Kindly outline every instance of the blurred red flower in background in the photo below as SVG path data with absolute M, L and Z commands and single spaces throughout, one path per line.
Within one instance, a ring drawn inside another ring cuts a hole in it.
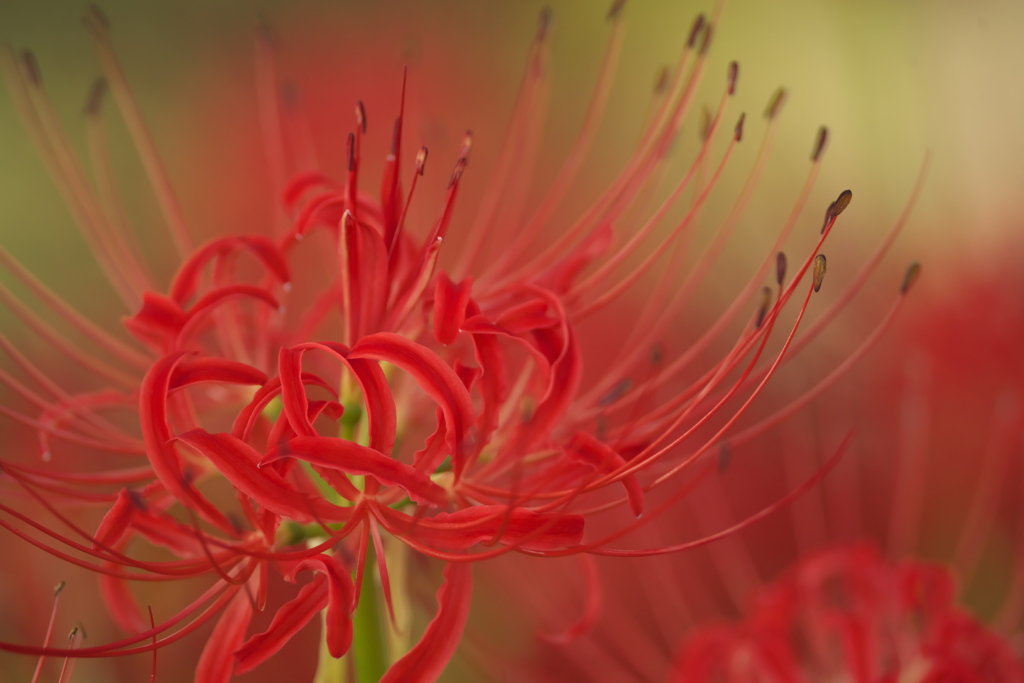
M 665 554 L 705 543 L 721 535 L 638 550 L 614 547 L 677 503 L 729 458 L 722 441 L 787 358 L 818 336 L 868 278 L 906 220 L 905 213 L 860 272 L 809 328 L 797 333 L 827 268 L 820 250 L 853 195 L 845 190 L 827 208 L 818 240 L 791 270 L 783 249 L 810 198 L 828 137 L 823 128 L 814 143 L 809 174 L 775 240 L 733 302 L 695 343 L 673 356 L 659 343 L 714 265 L 764 170 L 784 92 L 769 103 L 762 147 L 736 202 L 690 272 L 681 267 L 702 210 L 744 134 L 744 115 L 731 127 L 722 124 L 739 75 L 732 62 L 716 109 L 708 118 L 691 166 L 662 198 L 656 187 L 706 68 L 713 23 L 697 18 L 677 64 L 666 72 L 635 151 L 612 183 L 569 226 L 552 230 L 553 215 L 574 182 L 593 142 L 617 63 L 622 2 L 615 2 L 605 59 L 578 137 L 542 201 L 527 202 L 547 92 L 547 14 L 543 14 L 497 168 L 461 241 L 448 237 L 473 138 L 463 138 L 446 191 L 429 223 L 413 226 L 407 219 L 428 152 L 407 153 L 403 93 L 377 198 L 361 190 L 367 114 L 360 102 L 348 140 L 345 178 L 335 179 L 305 164 L 291 127 L 297 114 L 278 99 L 272 40 L 261 37 L 259 71 L 268 153 L 275 178 L 288 178 L 276 234 L 206 235 L 197 247 L 111 45 L 107 19 L 94 9 L 86 17 L 106 73 L 86 105 L 94 179 L 87 176 L 54 118 L 34 57 L 6 52 L 0 62 L 11 95 L 110 284 L 130 314 L 123 321 L 133 343 L 84 318 L 0 249 L 3 266 L 75 336 L 63 334 L 5 289 L 2 300 L 45 342 L 96 379 L 94 390 L 70 392 L 26 353 L 0 338 L 18 373 L 0 377 L 17 399 L 0 410 L 35 433 L 43 463 L 13 457 L 2 461 L 9 501 L 2 504 L 4 528 L 58 558 L 97 573 L 110 614 L 131 636 L 101 646 L 0 643 L 5 650 L 33 655 L 82 658 L 154 653 L 215 619 L 214 631 L 198 660 L 197 681 L 221 681 L 254 668 L 280 650 L 312 617 L 324 612 L 325 672 L 360 639 L 367 645 L 345 661 L 361 680 L 436 680 L 450 659 L 465 628 L 472 585 L 469 563 L 516 552 L 532 556 Z M 124 117 L 179 254 L 169 286 L 159 286 L 122 215 L 98 114 L 108 86 Z M 395 625 L 388 560 L 392 539 L 446 563 L 437 612 L 417 644 L 397 658 L 386 655 L 372 572 L 378 575 L 385 610 Z M 212 580 L 195 600 L 167 619 L 142 609 L 129 582 L 175 582 L 197 577 Z M 891 311 L 835 373 L 743 435 L 756 437 L 830 387 L 885 331 L 919 270 L 910 268 Z M 817 482 L 838 461 L 841 445 L 829 460 L 728 533 L 760 519 Z M 719 339 L 749 307 L 755 311 L 733 341 L 700 371 L 690 366 L 719 347 Z M 301 574 L 309 579 L 287 600 L 267 608 L 272 575 L 294 583 Z M 105 510 L 96 531 L 84 528 L 64 505 Z M 631 514 L 584 540 L 585 524 L 626 508 Z M 581 325 L 606 315 L 607 338 L 583 339 Z M 621 300 L 654 272 L 642 305 L 633 310 Z M 274 614 L 265 631 L 249 636 L 251 620 L 267 609 Z M 681 485 L 649 505 L 648 494 L 668 481 Z M 453 242 L 459 249 L 451 267 L 438 267 Z M 46 522 L 19 508 L 17 502 L 46 510 Z M 768 347 L 778 324 L 787 330 L 777 348 Z M 155 547 L 173 558 L 148 559 Z
M 825 481 L 786 510 L 694 554 L 593 565 L 589 587 L 581 591 L 574 574 L 547 564 L 533 575 L 531 607 L 542 615 L 541 628 L 563 623 L 570 601 L 586 600 L 586 616 L 567 637 L 542 636 L 534 667 L 515 655 L 503 662 L 509 680 L 663 680 L 725 683 L 731 681 L 1024 681 L 1021 635 L 1024 624 L 1024 510 L 1022 503 L 1024 413 L 1020 399 L 1024 377 L 1016 348 L 1024 320 L 1019 273 L 1012 265 L 1013 242 L 1004 254 L 992 254 L 977 270 L 948 255 L 936 254 L 937 271 L 949 275 L 926 282 L 896 334 L 864 367 L 855 381 L 828 393 L 811 416 L 732 451 L 730 465 L 692 493 L 690 512 L 666 517 L 647 530 L 649 545 L 667 544 L 676 537 L 728 529 L 761 499 L 776 497 L 804 473 L 819 468 L 821 449 L 842 436 L 852 419 L 859 425 L 849 456 Z M 477 651 L 501 658 L 501 648 L 480 637 Z

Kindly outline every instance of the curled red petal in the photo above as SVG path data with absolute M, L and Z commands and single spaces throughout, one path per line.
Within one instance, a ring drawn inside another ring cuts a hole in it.
M 187 316 L 179 305 L 168 297 L 152 292 L 143 292 L 142 297 L 142 305 L 137 314 L 121 319 L 125 328 L 141 341 L 163 351 L 168 349 L 187 320 Z
M 537 329 L 541 329 L 556 326 L 559 321 L 548 314 L 549 304 L 544 299 L 536 298 L 503 311 L 493 323 L 511 334 L 520 334 Z
M 322 350 L 334 356 L 355 375 L 362 391 L 369 423 L 369 446 L 382 453 L 388 454 L 393 451 L 396 435 L 397 411 L 387 378 L 377 362 L 353 357 L 349 348 L 337 342 L 305 343 L 294 348 L 295 351 L 314 349 Z
M 304 437 L 300 436 L 287 442 L 279 449 L 272 452 L 262 461 L 261 465 L 266 465 L 285 457 L 297 457 L 313 465 L 357 475 L 371 475 L 388 485 L 401 487 L 416 502 L 438 505 L 447 505 L 448 499 L 446 491 L 435 483 L 423 472 L 372 449 L 345 439 L 326 437 Z
M 264 410 L 282 390 L 280 377 L 275 377 L 268 380 L 256 393 L 248 405 L 241 410 L 236 418 L 232 428 L 232 434 L 243 440 L 248 440 L 251 431 L 261 416 Z M 317 386 L 326 390 L 336 397 L 335 390 L 323 379 L 313 373 L 302 373 L 300 377 L 302 383 Z
M 608 473 L 625 465 L 626 461 L 615 449 L 586 432 L 578 432 L 573 436 L 568 447 L 567 452 L 576 459 L 594 466 L 600 473 Z M 622 480 L 631 510 L 635 516 L 640 517 L 643 511 L 644 497 L 643 490 L 634 474 L 629 474 Z
M 472 589 L 471 565 L 467 563 L 449 563 L 444 570 L 444 581 L 437 594 L 438 612 L 431 621 L 419 642 L 404 656 L 391 666 L 381 679 L 381 683 L 431 683 L 439 678 L 456 650 L 465 627 L 469 612 Z
M 132 495 L 128 489 L 121 489 L 114 503 L 104 515 L 94 535 L 94 548 L 99 547 L 108 548 L 121 539 L 128 528 L 136 507 Z
M 469 442 L 469 431 L 475 419 L 470 395 L 455 371 L 438 356 L 425 347 L 394 333 L 378 333 L 362 338 L 351 350 L 349 358 L 368 358 L 387 361 L 410 373 L 420 385 L 444 410 L 447 429 L 448 444 L 453 454 L 453 467 L 456 479 L 460 477 L 466 458 L 466 453 Z
M 351 614 L 354 609 L 355 589 L 349 572 L 337 557 L 321 554 L 299 561 L 289 573 L 288 577 L 291 581 L 297 572 L 303 570 L 311 570 L 319 572 L 326 577 L 328 588 L 328 596 L 325 640 L 331 655 L 336 658 L 343 656 L 350 648 L 353 635 Z
M 297 596 L 279 608 L 267 630 L 259 634 L 255 635 L 234 651 L 234 656 L 237 661 L 236 674 L 242 674 L 253 669 L 277 652 L 322 609 L 328 604 L 328 582 L 325 575 L 317 574 L 312 581 L 301 588 Z
M 338 189 L 337 183 L 327 176 L 320 172 L 316 171 L 307 171 L 295 175 L 287 184 L 282 195 L 282 199 L 285 205 L 289 210 L 293 209 L 300 198 L 307 190 L 317 187 L 329 187 L 333 189 Z
M 268 379 L 266 374 L 260 370 L 244 363 L 213 357 L 193 359 L 185 359 L 179 363 L 169 385 L 170 390 L 201 382 L 216 382 L 247 385 L 263 385 Z
M 176 368 L 189 354 L 179 352 L 161 357 L 151 367 L 144 378 L 140 391 L 139 409 L 141 428 L 148 458 L 155 474 L 166 490 L 183 504 L 194 510 L 210 523 L 233 535 L 234 526 L 214 505 L 204 498 L 186 481 L 178 456 L 170 442 L 172 437 L 168 420 L 168 393 Z
M 242 284 L 236 284 L 217 288 L 212 290 L 198 299 L 188 311 L 186 323 L 182 327 L 174 341 L 180 347 L 198 329 L 202 326 L 211 313 L 224 304 L 238 298 L 249 298 L 265 304 L 275 310 L 280 310 L 280 304 L 266 289 L 254 285 Z
M 240 491 L 268 510 L 299 521 L 311 521 L 316 515 L 332 521 L 343 510 L 316 498 L 307 498 L 291 487 L 289 483 L 271 468 L 259 469 L 258 464 L 262 455 L 250 446 L 230 434 L 211 434 L 202 430 L 193 430 L 175 438 L 194 449 L 212 462 L 215 467 Z
M 436 410 L 436 430 L 425 440 L 423 448 L 415 452 L 413 458 L 413 467 L 422 472 L 434 472 L 442 463 L 445 457 L 444 447 L 446 442 L 445 435 L 445 425 L 442 411 L 439 406 Z
M 255 235 L 221 237 L 209 242 L 195 251 L 183 263 L 173 278 L 169 297 L 182 306 L 195 293 L 199 276 L 204 267 L 213 259 L 230 252 L 245 249 L 249 251 L 261 262 L 268 272 L 272 273 L 281 283 L 289 283 L 290 277 L 287 261 L 274 243 L 266 237 Z

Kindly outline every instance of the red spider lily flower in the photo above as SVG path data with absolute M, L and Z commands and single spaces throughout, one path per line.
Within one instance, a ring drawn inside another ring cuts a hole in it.
M 738 65 L 732 62 L 691 166 L 652 210 L 646 205 L 705 74 L 713 22 L 696 19 L 634 151 L 612 184 L 546 247 L 539 246 L 592 144 L 616 66 L 623 2 L 612 6 L 607 54 L 580 134 L 551 189 L 522 221 L 516 201 L 531 174 L 517 157 L 538 143 L 540 106 L 548 83 L 548 14 L 543 14 L 499 167 L 461 244 L 449 235 L 473 140 L 467 133 L 432 221 L 416 227 L 408 217 L 418 179 L 427 170 L 425 147 L 406 170 L 404 81 L 378 198 L 361 189 L 367 114 L 360 103 L 348 141 L 345 178 L 299 167 L 282 193 L 288 226 L 273 235 L 212 236 L 197 248 L 112 47 L 108 21 L 95 9 L 85 16 L 106 73 L 85 111 L 91 128 L 97 125 L 104 88 L 110 88 L 141 156 L 181 259 L 168 286 L 156 286 L 102 193 L 114 185 L 101 159 L 94 187 L 54 121 L 34 57 L 5 52 L 0 62 L 9 90 L 112 285 L 129 311 L 123 324 L 136 343 L 127 343 L 77 313 L 0 249 L 0 261 L 41 303 L 102 352 L 85 351 L 2 289 L 0 295 L 44 340 L 104 383 L 97 392 L 71 393 L 2 336 L 0 342 L 34 388 L 5 373 L 0 379 L 37 413 L 4 404 L 0 412 L 36 432 L 45 461 L 96 462 L 95 468 L 68 469 L 4 459 L 2 468 L 13 495 L 43 508 L 59 523 L 50 527 L 5 501 L 0 526 L 55 556 L 97 573 L 112 616 L 131 635 L 111 644 L 67 648 L 0 643 L 0 649 L 41 656 L 104 657 L 154 652 L 214 620 L 213 634 L 199 659 L 196 680 L 212 683 L 254 669 L 277 652 L 316 615 L 323 614 L 325 650 L 336 659 L 348 653 L 354 639 L 376 637 L 356 625 L 362 610 L 376 610 L 374 570 L 391 620 L 395 617 L 387 551 L 397 543 L 446 563 L 436 614 L 415 646 L 391 663 L 383 680 L 434 681 L 447 664 L 464 630 L 472 588 L 471 563 L 515 552 L 536 557 L 670 553 L 698 543 L 632 551 L 615 543 L 660 516 L 716 467 L 707 460 L 786 360 L 816 337 L 869 276 L 906 220 L 905 214 L 832 306 L 806 329 L 801 325 L 826 274 L 823 246 L 853 196 L 844 190 L 811 225 L 816 241 L 791 270 L 782 251 L 809 200 L 827 143 L 824 128 L 813 145 L 809 174 L 773 244 L 734 301 L 699 340 L 669 362 L 658 345 L 726 244 L 764 167 L 784 97 L 782 90 L 766 109 L 765 141 L 740 197 L 692 271 L 677 277 L 698 218 L 744 135 L 744 115 L 727 127 L 725 114 L 738 84 Z M 619 303 L 657 265 L 661 273 L 607 367 L 589 375 L 588 351 L 606 352 L 610 344 L 585 339 L 580 326 Z M 129 584 L 209 577 L 213 583 L 175 616 L 158 622 L 144 612 Z M 259 634 L 250 625 L 268 606 L 269 583 L 274 575 L 301 585 Z M 750 307 L 754 312 L 724 353 L 688 380 L 694 362 Z M 106 512 L 95 531 L 83 527 L 60 503 L 100 505 Z M 617 528 L 584 538 L 588 519 L 628 509 Z M 888 326 L 917 271 L 911 268 L 891 312 L 863 344 L 867 350 Z M 173 560 L 150 560 L 128 552 L 142 544 L 171 553 Z M 260 74 L 273 74 L 273 52 L 263 37 Z M 650 492 L 671 481 L 687 484 L 650 504 Z M 113 455 L 135 459 L 131 469 L 105 467 Z M 812 486 L 834 463 L 834 458 L 789 496 Z M 461 247 L 451 267 L 441 267 L 452 243 Z M 800 401 L 778 409 L 777 421 L 800 406 Z M 317 284 L 304 277 L 317 257 Z M 748 524 L 778 507 L 785 498 L 746 520 Z M 354 661 L 364 679 L 375 664 Z M 862 349 L 836 371 L 846 372 Z M 761 287 L 774 270 L 774 287 Z
M 946 254 L 937 269 L 956 275 L 947 282 L 927 282 L 895 339 L 862 371 L 861 386 L 830 392 L 814 422 L 787 424 L 765 435 L 762 429 L 775 418 L 762 418 L 727 437 L 731 462 L 693 491 L 691 511 L 647 528 L 645 545 L 664 547 L 681 534 L 718 537 L 719 542 L 685 556 L 589 565 L 590 587 L 580 589 L 575 571 L 562 576 L 550 564 L 533 574 L 531 602 L 546 629 L 561 628 L 554 637 L 544 631 L 532 654 L 536 668 L 515 659 L 504 663 L 513 680 L 544 680 L 791 681 L 1024 681 L 1024 655 L 1020 647 L 1024 616 L 1024 521 L 1021 492 L 1024 415 L 1019 398 L 1024 379 L 1016 348 L 1024 312 L 1019 276 L 1009 248 L 984 260 L 985 270 L 973 271 Z M 785 511 L 738 533 L 721 533 L 819 467 L 819 446 L 841 437 L 857 454 L 839 465 L 819 489 L 808 491 Z M 566 626 L 565 611 L 583 603 L 582 617 Z M 842 434 L 855 415 L 862 426 L 855 439 Z M 747 442 L 752 433 L 769 437 Z
M 888 565 L 871 546 L 856 546 L 809 556 L 759 595 L 742 623 L 703 629 L 685 644 L 669 680 L 691 682 L 848 680 L 866 683 L 870 681 L 966 681 L 1007 682 L 1024 680 L 1024 670 L 1008 643 L 952 604 L 954 589 L 951 573 L 942 567 L 913 562 Z

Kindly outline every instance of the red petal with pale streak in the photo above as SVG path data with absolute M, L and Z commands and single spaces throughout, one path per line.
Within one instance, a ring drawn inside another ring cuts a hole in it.
M 440 677 L 455 651 L 461 638 L 468 617 L 472 587 L 471 565 L 467 563 L 449 563 L 444 570 L 445 581 L 437 593 L 438 611 L 418 643 L 404 656 L 393 665 L 381 679 L 381 683 L 431 683 Z
M 253 235 L 220 238 L 213 240 L 197 250 L 181 265 L 172 282 L 170 297 L 179 304 L 183 305 L 196 291 L 198 277 L 203 268 L 214 258 L 232 251 L 247 249 L 282 283 L 289 282 L 290 276 L 287 261 L 273 242 L 265 237 Z
M 315 466 L 337 470 L 351 474 L 372 475 L 387 485 L 402 487 L 414 501 L 442 506 L 448 503 L 447 492 L 423 473 L 375 450 L 341 438 L 319 437 L 300 437 L 288 441 L 282 448 L 271 452 L 261 463 L 261 467 L 285 457 L 297 457 Z
M 244 363 L 218 358 L 200 358 L 192 360 L 184 360 L 178 365 L 169 385 L 171 390 L 192 384 L 203 382 L 216 382 L 247 385 L 263 385 L 268 379 L 266 374 L 260 370 Z
M 378 333 L 363 338 L 352 348 L 350 358 L 368 358 L 387 361 L 412 374 L 420 385 L 444 410 L 447 429 L 448 446 L 452 449 L 455 478 L 460 478 L 465 461 L 468 432 L 475 419 L 470 395 L 453 369 L 443 362 L 441 358 L 425 347 L 394 333 Z
M 577 432 L 570 441 L 567 452 L 576 459 L 594 466 L 600 473 L 609 473 L 625 465 L 626 461 L 620 454 L 608 445 L 586 432 Z M 641 487 L 634 474 L 630 474 L 621 480 L 626 492 L 630 508 L 635 516 L 640 517 L 643 511 L 644 495 Z
M 328 605 L 328 580 L 323 574 L 317 574 L 312 581 L 301 588 L 297 596 L 279 608 L 267 630 L 252 637 L 239 648 L 234 650 L 234 655 L 237 662 L 236 673 L 240 675 L 253 669 L 277 652 L 322 609 Z
M 438 275 L 435 287 L 433 314 L 433 330 L 435 338 L 440 344 L 447 345 L 455 341 L 466 315 L 466 308 L 469 301 L 471 290 L 471 280 L 467 278 L 455 285 L 443 271 Z
M 252 607 L 246 591 L 241 588 L 230 602 L 215 626 L 200 657 L 196 672 L 195 683 L 228 683 L 232 677 L 236 659 L 231 655 L 242 643 L 252 615 Z
M 253 448 L 230 434 L 211 434 L 201 430 L 193 430 L 175 438 L 185 443 L 210 460 L 214 465 L 232 484 L 235 488 L 252 498 L 263 507 L 276 513 L 298 521 L 311 521 L 314 514 L 328 520 L 334 520 L 344 510 L 316 498 L 306 498 L 292 488 L 287 481 L 271 469 L 259 469 L 257 465 L 262 456 Z
M 493 540 L 498 531 L 502 532 L 501 543 L 509 545 L 520 545 L 524 548 L 542 550 L 570 547 L 580 544 L 584 528 L 584 517 L 573 514 L 538 513 L 524 508 L 509 509 L 499 504 L 468 508 L 451 513 L 441 513 L 410 523 L 408 516 L 381 506 L 378 510 L 391 520 L 392 525 L 389 531 L 398 535 L 407 535 L 419 542 L 441 550 L 463 550 L 481 542 Z
M 367 414 L 369 419 L 369 446 L 382 453 L 391 454 L 394 448 L 397 420 L 395 403 L 386 377 L 378 363 L 356 358 L 348 347 L 334 342 L 305 343 L 294 349 L 319 349 L 336 357 L 354 374 L 362 390 Z
M 167 417 L 168 411 L 167 401 L 169 388 L 176 368 L 187 354 L 179 352 L 162 357 L 154 362 L 144 378 L 140 390 L 140 402 L 139 406 L 141 429 L 146 448 L 146 453 L 155 474 L 166 490 L 183 504 L 194 510 L 210 523 L 233 535 L 235 531 L 229 520 L 212 504 L 185 482 L 178 455 L 170 444 L 172 437 Z
M 326 626 L 326 641 L 330 654 L 338 659 L 350 649 L 353 635 L 351 614 L 354 609 L 355 589 L 349 572 L 342 564 L 337 557 L 321 554 L 299 561 L 288 574 L 288 579 L 293 580 L 296 573 L 301 570 L 311 570 L 319 572 L 326 577 L 328 584 L 328 596 Z

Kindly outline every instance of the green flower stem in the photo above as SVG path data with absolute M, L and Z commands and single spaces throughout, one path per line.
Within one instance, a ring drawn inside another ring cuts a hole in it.
M 374 549 L 371 544 L 367 550 L 366 564 L 358 607 L 353 617 L 353 642 L 351 652 L 355 659 L 356 683 L 377 683 L 387 670 L 388 666 L 387 655 L 388 649 L 381 605 L 381 596 L 375 580 L 376 564 Z

